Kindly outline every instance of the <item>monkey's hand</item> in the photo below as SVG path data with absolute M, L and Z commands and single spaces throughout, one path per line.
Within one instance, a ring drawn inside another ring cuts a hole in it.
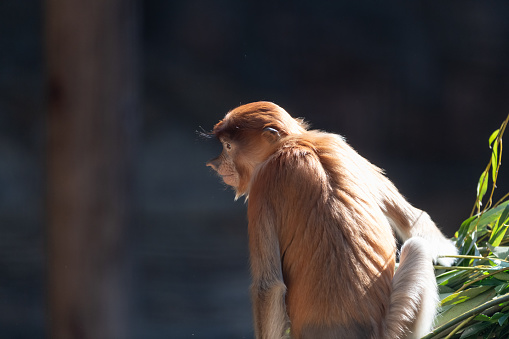
M 430 252 L 433 254 L 434 262 L 440 265 L 447 266 L 449 267 L 453 265 L 457 258 L 449 257 L 446 256 L 454 256 L 458 254 L 458 250 L 455 245 L 453 241 L 444 237 L 441 239 L 431 239 L 430 243 L 432 247 Z

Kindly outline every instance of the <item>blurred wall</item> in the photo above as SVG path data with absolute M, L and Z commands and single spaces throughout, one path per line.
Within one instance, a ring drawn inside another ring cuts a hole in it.
M 487 139 L 509 112 L 509 23 L 506 19 L 509 8 L 507 1 L 465 2 L 406 2 L 244 1 L 148 0 L 139 2 L 144 24 L 142 35 L 142 143 L 138 153 L 136 173 L 136 226 L 132 243 L 136 265 L 133 334 L 137 338 L 252 338 L 249 299 L 245 207 L 242 201 L 233 202 L 233 196 L 203 164 L 219 149 L 214 143 L 200 140 L 194 132 L 202 127 L 208 131 L 229 109 L 254 100 L 273 100 L 292 114 L 306 118 L 314 128 L 340 133 L 362 154 L 384 169 L 409 200 L 427 211 L 450 236 L 471 211 L 478 179 L 489 158 Z M 14 338 L 42 338 L 45 334 L 45 274 L 44 149 L 46 101 L 45 76 L 42 43 L 43 2 L 33 0 L 0 2 L 0 334 Z M 503 167 L 497 195 L 508 192 L 508 169 Z

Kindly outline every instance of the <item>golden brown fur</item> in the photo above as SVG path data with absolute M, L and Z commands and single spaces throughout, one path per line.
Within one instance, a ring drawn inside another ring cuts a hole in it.
M 436 288 L 431 261 L 440 253 L 454 253 L 455 250 L 425 213 L 412 207 L 378 168 L 360 156 L 338 135 L 308 129 L 302 120 L 294 119 L 279 106 L 268 102 L 256 102 L 236 108 L 214 127 L 214 133 L 224 145 L 223 153 L 209 163 L 236 192 L 236 198 L 245 195 L 248 199 L 249 241 L 252 278 L 252 295 L 256 338 L 281 338 L 289 326 L 292 338 L 403 338 L 424 333 L 430 328 L 436 304 Z M 391 225 L 405 241 L 413 236 L 423 237 L 411 241 L 403 248 L 402 261 L 398 273 L 394 276 L 396 245 Z M 427 239 L 435 241 L 444 245 L 429 248 Z M 428 272 L 421 276 L 420 271 Z

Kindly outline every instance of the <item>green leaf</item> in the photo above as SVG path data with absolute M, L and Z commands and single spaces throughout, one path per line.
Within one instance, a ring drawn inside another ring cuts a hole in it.
M 506 206 L 503 211 L 497 223 L 497 226 L 501 226 L 505 224 L 507 224 L 509 217 L 509 205 L 506 205 Z
M 490 319 L 490 320 L 496 322 L 494 321 L 498 322 L 498 318 L 499 320 L 504 314 L 500 312 L 497 312 L 491 316 Z
M 465 240 L 463 245 L 460 249 L 460 254 L 467 255 L 475 255 L 475 250 L 473 251 L 474 253 L 472 253 L 472 248 L 474 247 L 475 243 L 477 240 L 477 233 L 478 232 L 474 231 L 468 235 Z M 463 262 L 461 260 L 458 264 L 458 266 L 460 262 L 461 263 Z M 462 259 L 465 260 L 467 259 Z
M 478 281 L 472 284 L 471 286 L 497 286 L 497 287 L 504 284 L 503 279 L 497 279 L 493 277 L 485 277 L 487 278 Z M 484 272 L 484 275 L 488 275 L 488 272 Z
M 478 223 L 478 227 L 483 227 L 489 224 L 494 224 L 494 222 L 498 219 L 505 208 L 505 207 L 509 205 L 509 201 L 505 201 L 496 207 L 489 210 L 482 214 Z
M 494 255 L 498 258 L 504 260 L 509 256 L 509 247 L 505 246 L 501 246 L 493 247 L 492 245 L 488 244 L 487 245 L 487 246 Z
M 474 319 L 475 321 L 484 322 L 489 322 L 489 323 L 502 325 L 506 318 L 506 314 L 499 312 L 494 313 L 491 317 L 487 315 L 483 314 L 481 314 L 477 315 Z M 502 322 L 500 322 L 500 319 L 502 319 Z
M 474 320 L 479 321 L 491 321 L 491 318 L 489 316 L 482 314 L 477 315 L 474 319 Z
M 503 272 L 502 272 L 495 274 L 494 277 L 499 280 L 505 281 L 509 281 L 509 273 Z
M 492 134 L 489 139 L 489 142 L 490 148 L 491 146 L 494 141 L 498 136 L 500 131 L 498 128 L 497 130 L 495 130 Z
M 472 222 L 477 219 L 477 216 L 472 216 L 464 221 L 461 225 L 459 230 L 458 230 L 456 246 L 460 248 L 463 244 L 465 238 L 468 234 L 471 229 L 476 224 Z
M 479 288 L 486 289 L 485 292 L 480 294 L 475 297 L 467 299 L 466 300 L 455 305 L 444 312 L 437 318 L 437 323 L 435 327 L 438 327 L 467 312 L 468 312 L 477 307 L 492 299 L 497 294 L 492 287 L 476 287 Z
M 498 138 L 500 131 L 498 128 L 497 130 L 493 132 L 489 139 L 489 147 L 492 148 L 491 162 L 492 172 L 492 181 L 494 185 L 497 180 L 498 173 L 497 172 L 499 164 L 499 156 L 498 147 L 499 141 L 501 141 L 502 140 Z
M 502 313 L 498 313 L 496 314 L 500 314 L 502 315 L 498 318 L 498 322 L 500 326 L 503 326 L 504 322 L 505 323 L 509 316 L 509 313 L 501 314 Z
M 496 140 L 493 145 L 492 155 L 491 156 L 492 176 L 492 181 L 494 185 L 496 181 L 498 174 L 497 170 L 498 170 L 499 163 L 498 145 L 498 140 Z
M 507 227 L 508 227 L 507 223 L 509 216 L 509 205 L 505 205 L 505 208 L 503 209 L 501 214 L 497 222 L 493 228 L 489 241 L 488 241 L 491 245 L 496 246 L 500 245 L 507 231 Z
M 490 258 L 489 260 L 491 264 L 493 264 L 493 266 L 491 268 L 491 270 L 498 270 L 505 269 L 503 268 L 509 269 L 509 262 L 503 261 L 498 259 Z
M 496 246 L 500 245 L 500 244 L 504 237 L 506 233 L 508 227 L 507 223 L 509 216 L 509 205 L 506 205 L 499 218 L 491 234 L 489 241 L 488 241 L 491 245 Z
M 452 270 L 438 276 L 436 279 L 437 280 L 437 284 L 442 285 L 455 285 L 462 282 L 471 273 L 461 270 Z
M 496 287 L 495 288 L 495 292 L 496 290 L 497 294 L 506 294 L 502 292 L 506 292 L 505 291 L 509 285 L 509 283 L 505 283 L 501 285 L 500 285 Z
M 443 285 L 439 285 L 438 287 L 439 291 L 439 294 L 444 295 L 441 299 L 445 298 L 446 294 L 449 295 L 455 292 L 455 290 L 447 286 Z
M 481 287 L 476 287 L 464 290 L 453 294 L 443 300 L 442 301 L 442 306 L 446 306 L 452 304 L 456 305 L 457 304 L 461 303 L 473 298 L 486 291 L 492 288 L 491 286 L 479 286 Z
M 503 240 L 508 228 L 508 225 L 504 224 L 502 224 L 502 225 L 496 228 L 492 233 L 488 242 L 494 246 L 496 246 L 500 245 L 501 241 Z
M 492 326 L 492 323 L 488 322 L 479 322 L 481 323 L 476 323 L 470 326 L 465 329 L 460 337 L 460 339 L 469 338 L 467 337 L 472 337 L 476 338 L 478 336 L 474 336 Z
M 478 234 L 476 230 L 474 230 L 467 236 L 464 242 L 463 246 L 460 247 L 460 254 L 464 255 L 481 256 L 479 251 L 476 243 L 478 238 Z M 473 266 L 477 263 L 479 259 L 462 259 L 457 262 L 457 266 Z
M 503 224 L 501 225 L 496 227 L 493 231 L 488 242 L 494 246 L 499 246 L 504 237 L 508 228 L 508 225 Z
M 481 175 L 478 184 L 477 188 L 478 204 L 479 208 L 482 204 L 482 200 L 487 190 L 488 186 L 489 177 L 489 173 L 488 171 L 484 171 Z

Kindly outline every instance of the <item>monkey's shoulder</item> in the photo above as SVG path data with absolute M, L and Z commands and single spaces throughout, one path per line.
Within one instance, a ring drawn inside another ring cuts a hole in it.
M 345 148 L 350 148 L 342 136 L 336 134 L 328 133 L 317 130 L 311 130 L 304 133 L 287 136 L 281 142 L 277 150 L 276 155 L 284 155 L 298 158 L 304 156 L 308 156 L 319 155 L 325 152 L 334 152 L 334 150 Z
M 319 149 L 313 143 L 306 139 L 302 138 L 291 138 L 281 143 L 277 150 L 258 166 L 253 176 L 252 184 L 263 183 L 266 188 L 271 187 L 309 187 L 319 183 L 320 187 L 327 179 L 327 175 L 320 159 Z
M 316 169 L 321 168 L 328 171 L 334 167 L 341 166 L 345 159 L 351 159 L 359 157 L 357 153 L 348 145 L 342 136 L 335 134 L 312 130 L 302 134 L 289 136 L 284 139 L 276 150 L 271 156 L 267 158 L 267 163 L 271 162 L 276 163 L 281 167 L 292 168 L 299 166 L 306 168 L 312 167 Z
M 308 167 L 314 163 L 319 161 L 319 151 L 315 144 L 311 141 L 306 139 L 293 137 L 283 141 L 271 156 L 267 158 L 266 163 L 268 165 L 276 165 L 277 168 L 282 169 L 288 169 L 295 170 L 298 168 L 304 168 Z

